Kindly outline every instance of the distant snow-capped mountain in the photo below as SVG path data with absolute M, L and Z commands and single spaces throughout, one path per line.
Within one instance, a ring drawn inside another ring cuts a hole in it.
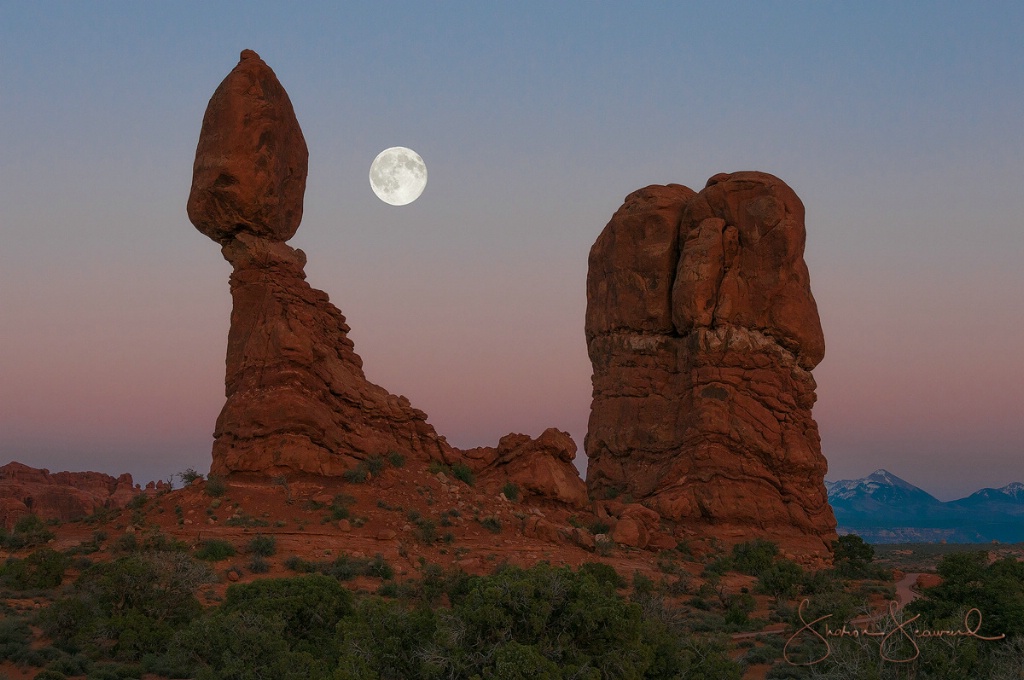
M 864 478 L 853 480 L 843 480 L 830 484 L 826 484 L 830 501 L 838 519 L 842 516 L 852 516 L 884 514 L 889 521 L 899 518 L 919 518 L 923 515 L 943 514 L 944 510 L 943 503 L 930 494 L 881 468 Z
M 976 511 L 980 509 L 1002 512 L 1013 515 L 1024 515 L 1024 483 L 1014 482 L 998 489 L 984 488 L 967 497 L 950 502 L 949 506 Z
M 1016 482 L 999 489 L 983 489 L 965 498 L 946 503 L 884 469 L 880 469 L 861 479 L 826 482 L 826 487 L 841 533 L 857 533 L 870 542 L 909 542 L 913 541 L 986 542 L 994 540 L 1005 542 L 1024 541 L 1024 484 Z

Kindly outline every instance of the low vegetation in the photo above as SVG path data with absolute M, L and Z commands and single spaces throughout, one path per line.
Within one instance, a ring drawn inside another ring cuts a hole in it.
M 625 575 L 601 561 L 586 562 L 577 570 L 541 563 L 527 569 L 501 564 L 499 554 L 485 557 L 495 571 L 478 577 L 418 559 L 417 574 L 398 574 L 383 556 L 340 555 L 319 561 L 279 555 L 276 537 L 258 532 L 234 543 L 213 537 L 193 548 L 160 532 L 156 524 L 133 526 L 109 540 L 104 530 L 64 553 L 44 544 L 50 531 L 43 521 L 24 519 L 1 537 L 20 551 L 0 565 L 0 659 L 41 678 L 277 678 L 693 678 L 738 680 L 751 663 L 766 666 L 764 678 L 873 679 L 1020 678 L 1024 662 L 1024 564 L 991 550 L 954 552 L 941 557 L 937 570 L 943 581 L 891 620 L 880 617 L 874 625 L 888 632 L 912 615 L 919 630 L 960 630 L 971 607 L 983 612 L 978 635 L 1008 638 L 993 642 L 974 638 L 918 639 L 919 655 L 903 664 L 888 662 L 874 637 L 832 639 L 824 656 L 820 640 L 808 635 L 789 641 L 804 622 L 826 617 L 832 627 L 853 626 L 896 595 L 890 572 L 877 564 L 874 547 L 851 535 L 836 541 L 834 568 L 810 572 L 784 556 L 772 541 L 756 540 L 703 554 L 701 566 L 685 546 L 660 552 L 648 570 Z M 408 556 L 417 542 L 459 559 L 470 551 L 445 530 L 456 525 L 511 532 L 517 529 L 476 507 L 465 520 L 454 507 L 426 517 L 427 510 L 386 506 L 415 528 L 398 550 Z M 342 493 L 294 509 L 330 521 L 347 518 L 357 499 Z M 593 559 L 629 551 L 606 538 L 607 527 L 576 517 L 576 524 L 598 535 Z M 294 572 L 289 578 L 265 578 L 214 589 L 209 585 L 268 573 L 272 562 Z M 216 497 L 207 501 L 212 509 L 241 511 L 238 503 Z M 884 651 L 894 657 L 914 650 L 904 638 Z M 753 635 L 772 623 L 783 625 L 782 633 Z M 171 523 L 182 516 L 181 506 L 166 505 Z M 151 498 L 133 511 L 159 512 Z

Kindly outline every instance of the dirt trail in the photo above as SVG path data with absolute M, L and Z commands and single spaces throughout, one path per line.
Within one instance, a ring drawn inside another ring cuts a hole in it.
M 896 595 L 899 609 L 901 609 L 909 603 L 919 597 L 919 594 L 913 587 L 921 573 L 914 572 L 905 574 L 902 579 L 896 583 Z

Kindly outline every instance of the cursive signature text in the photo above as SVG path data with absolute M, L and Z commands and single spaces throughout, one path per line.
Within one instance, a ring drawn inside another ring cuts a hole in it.
M 832 652 L 829 640 L 837 638 L 879 638 L 879 651 L 882 660 L 895 663 L 908 663 L 920 657 L 920 650 L 917 644 L 917 638 L 971 637 L 985 641 L 995 641 L 1005 639 L 1005 633 L 994 636 L 984 636 L 979 633 L 982 623 L 982 614 L 976 607 L 966 611 L 962 629 L 921 629 L 911 626 L 920 616 L 920 614 L 901 621 L 897 615 L 897 602 L 889 602 L 889 617 L 895 627 L 890 630 L 877 630 L 866 626 L 860 627 L 845 624 L 840 628 L 834 629 L 825 624 L 823 633 L 813 627 L 832 617 L 831 613 L 807 622 L 804 617 L 804 609 L 809 602 L 806 598 L 799 604 L 798 617 L 802 625 L 788 640 L 783 651 L 784 658 L 790 665 L 801 666 L 814 665 L 828 659 Z M 824 653 L 816 659 L 805 662 L 794 662 L 789 655 L 790 645 L 803 635 L 810 635 L 824 644 Z M 901 640 L 909 643 L 909 648 L 904 654 L 890 655 Z

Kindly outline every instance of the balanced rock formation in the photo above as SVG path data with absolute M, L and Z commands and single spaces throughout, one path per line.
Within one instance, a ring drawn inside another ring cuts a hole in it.
M 395 451 L 417 459 L 450 461 L 454 451 L 409 401 L 367 381 L 348 335 L 349 328 L 341 311 L 330 303 L 327 295 L 305 283 L 305 253 L 284 243 L 294 235 L 301 221 L 308 152 L 290 101 L 273 71 L 252 50 L 244 50 L 238 64 L 215 91 L 206 110 L 196 154 L 187 214 L 197 229 L 221 245 L 223 255 L 233 267 L 230 283 L 233 305 L 227 352 L 226 391 L 227 401 L 217 421 L 211 473 L 253 472 L 269 476 L 298 473 L 338 476 L 362 459 Z
M 0 467 L 0 525 L 10 529 L 20 517 L 31 514 L 37 515 L 41 518 L 68 521 L 81 518 L 94 513 L 99 509 L 117 509 L 125 507 L 141 491 L 134 486 L 131 474 L 123 474 L 118 477 L 96 472 L 65 472 L 51 473 L 45 469 L 36 469 L 15 461 Z
M 766 173 L 742 172 L 713 176 L 699 194 L 681 185 L 650 186 L 629 195 L 591 248 L 587 286 L 586 338 L 593 367 L 593 403 L 585 445 L 589 461 L 587 484 L 593 498 L 630 497 L 696 536 L 718 536 L 729 544 L 761 536 L 779 542 L 787 552 L 826 557 L 837 526 L 822 482 L 827 468 L 812 412 L 816 386 L 810 371 L 824 356 L 824 341 L 804 259 L 804 206 L 784 182 Z

